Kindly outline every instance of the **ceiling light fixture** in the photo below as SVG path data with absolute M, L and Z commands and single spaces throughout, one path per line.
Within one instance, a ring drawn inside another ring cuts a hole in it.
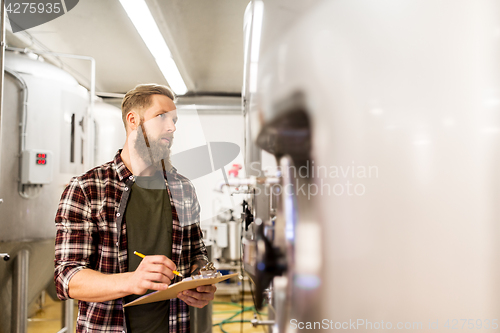
M 144 0 L 119 0 L 132 22 L 154 58 L 163 75 L 168 82 L 170 86 L 177 95 L 183 95 L 187 92 L 187 88 L 169 49 L 147 5 Z

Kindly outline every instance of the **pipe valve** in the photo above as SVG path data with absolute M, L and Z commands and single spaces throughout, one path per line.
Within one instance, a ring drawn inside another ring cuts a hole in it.
M 272 326 L 276 323 L 275 322 L 274 320 L 262 320 L 262 321 L 257 319 L 257 314 L 254 313 L 254 319 L 251 320 L 251 323 L 253 327 L 258 327 L 256 326 L 263 325 Z

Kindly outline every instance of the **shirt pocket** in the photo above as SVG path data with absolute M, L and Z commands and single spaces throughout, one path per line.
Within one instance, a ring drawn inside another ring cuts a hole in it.
M 97 216 L 97 224 L 100 232 L 116 232 L 116 222 L 118 209 L 113 206 L 107 205 L 105 202 L 98 211 Z

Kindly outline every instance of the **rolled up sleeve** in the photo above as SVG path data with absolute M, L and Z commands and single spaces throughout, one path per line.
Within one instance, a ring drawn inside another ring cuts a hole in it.
M 59 299 L 64 300 L 69 299 L 69 282 L 74 275 L 81 270 L 89 267 L 90 263 L 90 259 L 94 252 L 92 244 L 93 223 L 92 223 L 90 203 L 83 190 L 80 183 L 77 178 L 73 178 L 64 191 L 61 198 L 55 218 L 56 228 L 55 253 L 55 265 L 54 280 Z

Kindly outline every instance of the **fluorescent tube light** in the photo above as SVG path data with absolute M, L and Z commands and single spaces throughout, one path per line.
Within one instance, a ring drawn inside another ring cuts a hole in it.
M 163 75 L 173 90 L 178 95 L 182 95 L 187 92 L 187 88 L 168 47 L 147 5 L 144 0 L 119 0 L 138 32 L 153 56 Z

